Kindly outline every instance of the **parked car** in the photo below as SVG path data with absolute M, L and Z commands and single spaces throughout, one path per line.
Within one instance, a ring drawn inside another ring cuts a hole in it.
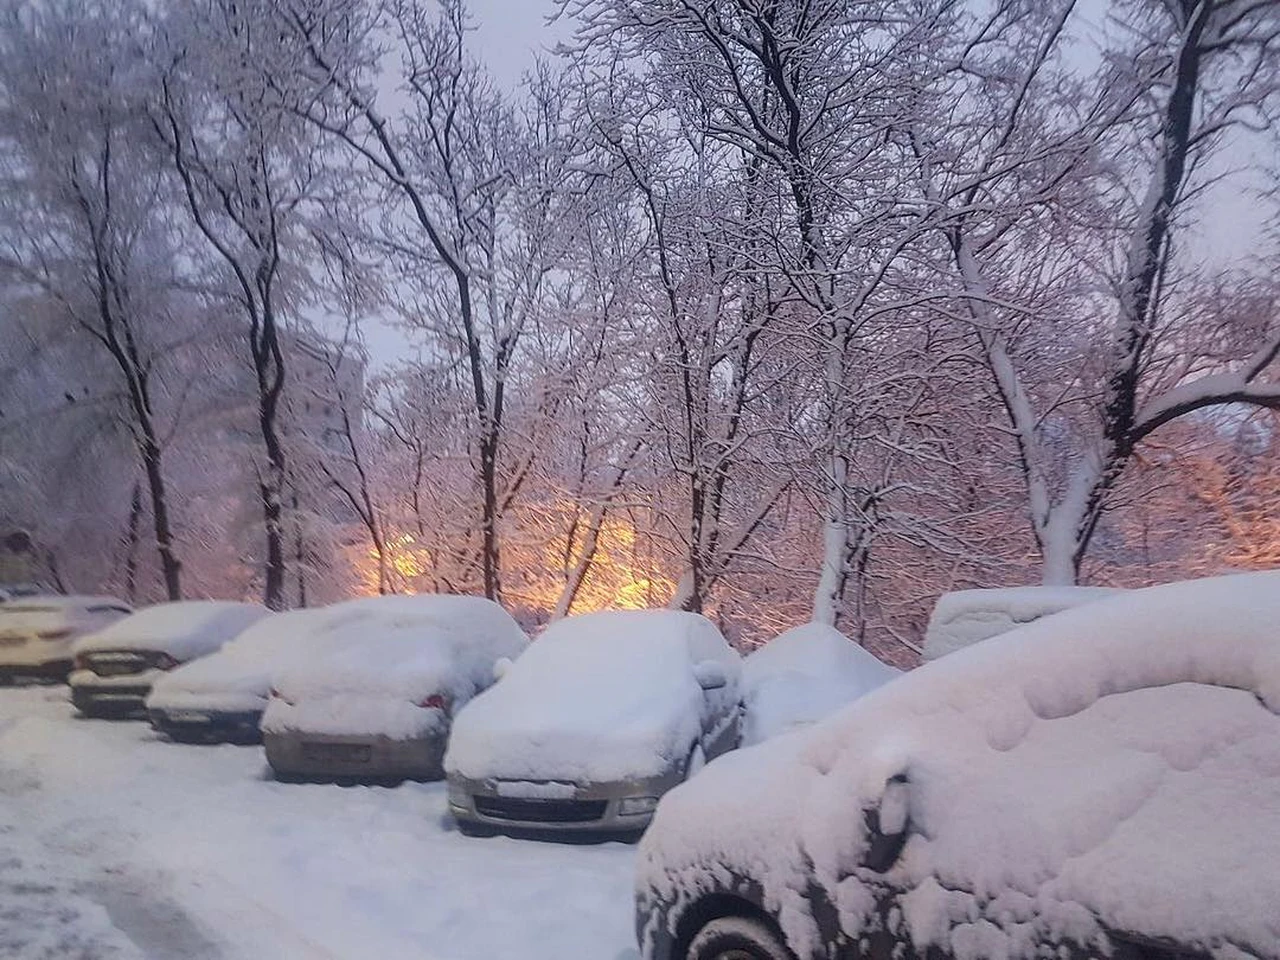
M 73 647 L 75 663 L 69 678 L 73 705 L 87 717 L 121 717 L 145 714 L 145 701 L 155 681 L 179 665 L 210 654 L 270 612 L 262 605 L 229 601 L 195 600 L 164 603 L 148 607 L 103 629 L 78 639 Z
M 493 830 L 628 833 L 644 830 L 661 796 L 711 759 L 737 746 L 740 726 L 740 658 L 710 621 L 696 614 L 671 611 L 613 611 L 572 617 L 553 624 L 489 691 L 478 697 L 457 716 L 446 761 L 450 812 L 465 832 L 481 833 Z
M 939 598 L 928 622 L 923 650 L 924 660 L 931 660 L 1047 616 L 1082 605 L 1115 596 L 1123 591 L 1115 588 L 1083 587 L 1022 586 L 1009 588 L 971 589 L 946 593 Z
M 52 589 L 44 585 L 33 582 L 8 582 L 0 585 L 0 603 L 13 600 L 45 595 L 60 596 Z
M 1280 571 L 1181 583 L 1135 591 L 1061 613 L 918 668 L 807 731 L 737 752 L 665 797 L 638 853 L 637 926 L 643 960 L 853 960 L 947 960 L 964 957 L 1160 960 L 1218 957 L 1280 958 Z
M 177 741 L 186 743 L 217 742 L 256 743 L 261 741 L 260 725 L 275 675 L 294 659 L 316 655 L 336 633 L 341 641 L 341 626 L 362 616 L 359 601 L 280 613 L 257 621 L 216 652 L 176 668 L 157 678 L 145 703 L 152 726 Z
M 528 638 L 510 615 L 495 603 L 477 597 L 422 595 L 377 597 L 347 604 L 360 615 L 331 630 L 323 655 L 292 662 L 278 673 L 261 725 L 268 763 L 280 779 L 438 780 L 443 774 L 441 763 L 454 713 L 493 681 L 495 662 L 520 655 Z
M 901 674 L 900 670 L 881 661 L 870 652 L 827 624 L 809 623 L 788 630 L 747 656 L 742 665 L 744 710 L 742 746 L 753 745 L 780 734 L 812 725 Z
M 99 596 L 29 595 L 11 598 L 0 607 L 0 683 L 9 683 L 16 677 L 29 677 L 65 681 L 72 667 L 72 646 L 77 639 L 132 613 L 129 605 L 113 597 Z

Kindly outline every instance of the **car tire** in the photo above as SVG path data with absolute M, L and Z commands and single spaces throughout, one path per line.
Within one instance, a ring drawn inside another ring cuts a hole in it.
M 209 743 L 210 737 L 207 732 L 175 729 L 162 729 L 161 732 L 176 744 L 191 745 L 201 745 Z
M 794 956 L 775 930 L 763 921 L 752 917 L 730 916 L 710 921 L 695 935 L 685 955 L 685 960 L 795 960 Z

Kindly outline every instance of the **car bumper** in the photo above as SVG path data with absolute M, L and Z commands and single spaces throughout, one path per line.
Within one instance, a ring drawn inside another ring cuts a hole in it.
M 400 740 L 382 736 L 353 736 L 309 733 L 304 731 L 264 732 L 263 741 L 268 762 L 277 775 L 287 778 L 317 780 L 437 780 L 443 777 L 443 758 L 447 736 L 439 735 Z
M 30 662 L 10 662 L 0 661 L 0 678 L 11 679 L 20 677 L 50 680 L 65 682 L 72 669 L 72 660 L 65 658 L 56 658 L 51 660 Z
M 262 710 L 247 711 L 204 710 L 196 708 L 149 708 L 148 714 L 152 727 L 176 740 L 185 741 L 256 743 L 261 741 L 260 723 L 262 715 Z
M 75 707 L 87 716 L 112 716 L 125 717 L 146 714 L 145 701 L 151 690 L 150 683 L 134 681 L 130 683 L 97 684 L 93 683 L 72 683 L 71 698 Z
M 588 834 L 634 836 L 642 833 L 652 819 L 656 801 L 683 779 L 677 770 L 657 776 L 616 782 L 584 784 L 567 781 L 514 781 L 498 779 L 471 779 L 455 776 L 449 778 L 448 798 L 450 813 L 461 823 L 506 832 L 533 834 Z M 646 804 L 643 798 L 652 798 L 652 804 Z

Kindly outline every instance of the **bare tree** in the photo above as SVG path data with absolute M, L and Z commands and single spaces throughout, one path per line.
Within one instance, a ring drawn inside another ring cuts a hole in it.
M 182 597 L 181 564 L 175 543 L 164 454 L 174 410 L 165 408 L 165 359 L 182 344 L 181 319 L 174 316 L 173 234 L 166 213 L 169 200 L 161 172 L 137 146 L 142 130 L 137 84 L 145 82 L 139 44 L 149 30 L 141 7 L 74 1 L 52 5 L 20 4 L 9 9 L 0 25 L 0 86 L 5 92 L 4 149 L 14 181 L 6 193 L 7 223 L 0 263 L 55 304 L 66 320 L 103 350 L 120 385 L 122 413 L 146 481 L 155 544 L 166 595 L 173 600 Z
M 255 466 L 266 539 L 264 602 L 273 609 L 283 608 L 286 567 L 283 494 L 289 469 L 278 422 L 285 382 L 282 310 L 287 309 L 306 275 L 297 263 L 291 273 L 289 257 L 303 258 L 297 251 L 306 201 L 321 173 L 315 141 L 294 117 L 292 105 L 276 86 L 293 54 L 279 36 L 259 28 L 270 19 L 265 5 L 219 0 L 206 6 L 178 8 L 167 23 L 168 39 L 151 117 L 154 130 L 166 148 L 182 188 L 191 218 L 226 273 L 228 296 L 237 305 L 245 321 L 256 399 L 256 420 L 265 458 Z
M 1049 6 L 1006 0 L 981 19 L 956 24 L 963 45 L 935 89 L 941 103 L 969 105 L 951 113 L 953 124 L 911 134 L 927 201 L 936 212 L 965 295 L 964 307 L 1009 425 L 1026 486 L 1032 531 L 1042 556 L 1045 583 L 1074 583 L 1115 484 L 1141 442 L 1164 424 L 1193 411 L 1227 402 L 1280 405 L 1280 388 L 1265 376 L 1280 350 L 1276 327 L 1223 354 L 1220 337 L 1205 315 L 1178 323 L 1178 228 L 1203 182 L 1194 179 L 1225 130 L 1237 122 L 1268 125 L 1278 77 L 1268 45 L 1277 25 L 1275 4 L 1224 2 L 1131 3 L 1122 7 L 1139 46 L 1116 52 L 1095 87 L 1065 75 L 1056 54 L 1076 5 L 1070 0 Z M 1112 249 L 1120 255 L 1108 288 L 1113 318 L 1109 331 L 1088 313 L 1108 309 L 1105 298 L 1080 292 Z M 1079 325 L 1067 338 L 1082 342 L 1077 353 L 1064 351 L 1061 320 L 1074 309 Z M 1108 153 L 1142 157 L 1130 167 L 1108 170 L 1100 159 Z M 1034 362 L 1056 351 L 1063 363 L 1056 372 Z M 1178 337 L 1174 364 L 1165 345 Z M 1023 66 L 1011 76 L 1004 66 L 1013 61 Z

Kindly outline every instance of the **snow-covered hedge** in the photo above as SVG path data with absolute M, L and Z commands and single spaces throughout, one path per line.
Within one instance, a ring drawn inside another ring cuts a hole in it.
M 818 721 L 899 675 L 899 670 L 880 661 L 872 654 L 833 628 L 824 624 L 811 623 L 790 629 L 746 657 L 743 663 L 743 700 L 745 711 L 742 744 L 747 746 Z

